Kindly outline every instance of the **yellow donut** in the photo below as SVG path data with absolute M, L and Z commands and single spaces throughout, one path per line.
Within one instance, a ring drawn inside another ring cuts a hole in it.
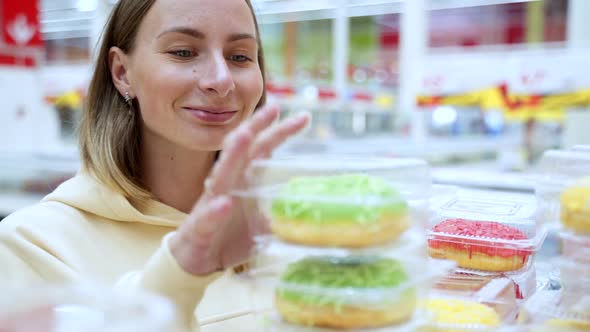
M 476 302 L 457 299 L 428 299 L 425 305 L 426 309 L 432 316 L 430 323 L 425 331 L 448 332 L 463 332 L 466 328 L 481 327 L 495 327 L 500 325 L 500 318 L 494 309 L 488 306 Z
M 584 234 L 590 234 L 590 177 L 580 179 L 575 185 L 573 185 L 562 192 L 560 202 L 561 200 L 561 221 L 563 225 L 577 233 Z

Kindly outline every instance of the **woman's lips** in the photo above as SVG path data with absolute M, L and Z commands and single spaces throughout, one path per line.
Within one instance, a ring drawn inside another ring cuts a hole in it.
M 218 124 L 223 124 L 233 119 L 238 112 L 236 111 L 210 111 L 199 109 L 185 108 L 185 110 L 195 117 L 200 121 L 205 123 Z

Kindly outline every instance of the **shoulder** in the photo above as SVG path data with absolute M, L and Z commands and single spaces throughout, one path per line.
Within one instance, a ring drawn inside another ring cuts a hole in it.
M 0 222 L 0 268 L 0 274 L 5 280 L 42 282 L 49 281 L 62 282 L 77 279 L 84 257 L 80 255 L 79 243 L 88 239 L 87 233 L 84 226 L 85 222 L 81 212 L 70 206 L 56 202 L 42 202 L 20 210 Z
M 76 208 L 60 202 L 50 201 L 44 201 L 19 210 L 10 215 L 0 222 L 0 235 L 4 235 L 26 229 L 41 229 L 45 230 L 52 229 L 61 229 L 66 226 L 72 227 L 74 225 L 85 219 L 84 213 Z

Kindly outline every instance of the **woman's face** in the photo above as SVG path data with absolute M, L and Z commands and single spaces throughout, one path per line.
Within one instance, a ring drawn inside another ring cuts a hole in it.
M 144 19 L 138 31 L 135 47 L 127 60 L 127 78 L 133 93 L 137 98 L 143 120 L 144 138 L 154 137 L 165 140 L 178 147 L 198 151 L 208 151 L 219 150 L 226 135 L 252 114 L 263 93 L 263 79 L 257 59 L 258 51 L 255 23 L 249 8 L 244 0 L 157 0 Z

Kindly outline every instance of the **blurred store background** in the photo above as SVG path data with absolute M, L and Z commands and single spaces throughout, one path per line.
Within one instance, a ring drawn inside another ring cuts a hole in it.
M 394 156 L 413 156 L 427 159 L 434 167 L 435 182 L 532 192 L 536 164 L 543 150 L 590 143 L 590 19 L 590 1 L 586 0 L 405 0 L 253 0 L 259 18 L 268 66 L 268 88 L 270 100 L 281 105 L 284 115 L 304 111 L 312 112 L 314 122 L 305 133 L 282 148 L 280 153 L 342 153 Z M 78 170 L 75 129 L 79 119 L 92 66 L 93 50 L 109 12 L 116 0 L 0 0 L 0 133 L 0 217 L 36 201 Z

